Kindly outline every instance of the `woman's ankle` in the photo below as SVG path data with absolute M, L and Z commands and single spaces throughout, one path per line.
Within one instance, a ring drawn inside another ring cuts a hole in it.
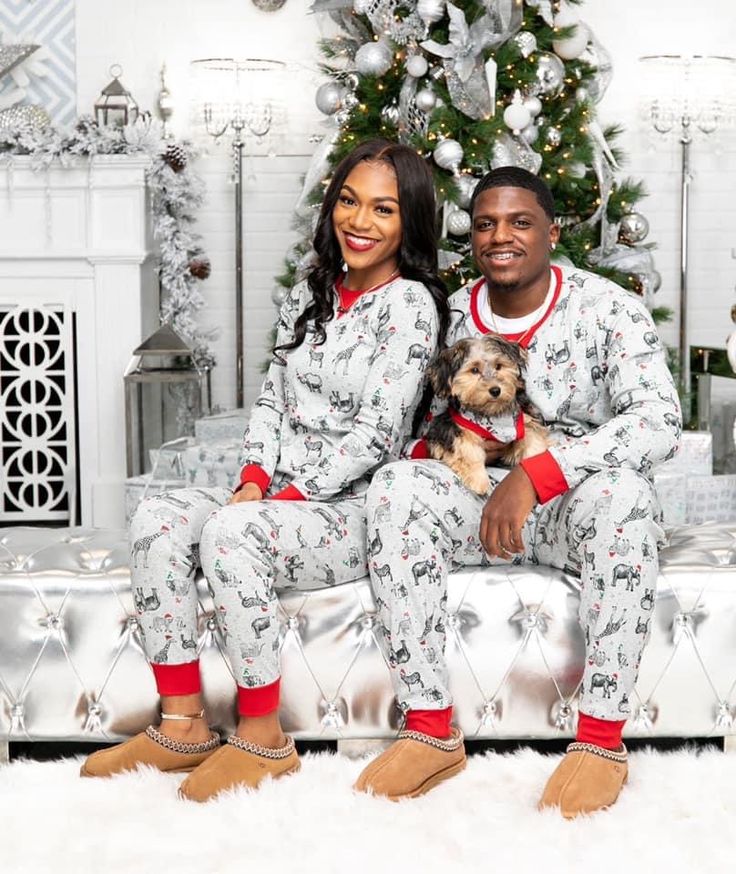
M 158 730 L 165 736 L 185 742 L 198 743 L 209 739 L 210 731 L 206 717 L 198 717 L 185 720 L 171 720 L 162 718 Z
M 241 717 L 235 733 L 237 737 L 255 744 L 272 749 L 278 749 L 286 745 L 286 738 L 279 722 L 278 715 L 275 713 L 257 717 Z

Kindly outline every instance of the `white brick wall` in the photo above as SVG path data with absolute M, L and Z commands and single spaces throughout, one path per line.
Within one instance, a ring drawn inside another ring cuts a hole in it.
M 289 0 L 278 13 L 261 13 L 246 0 L 166 0 L 114 3 L 110 0 L 77 0 L 78 110 L 88 112 L 107 77 L 107 67 L 118 61 L 124 68 L 123 79 L 145 109 L 154 105 L 161 62 L 168 62 L 170 87 L 179 104 L 174 125 L 180 133 L 188 131 L 188 64 L 192 58 L 240 56 L 273 57 L 294 64 L 284 96 L 290 110 L 287 128 L 277 145 L 278 157 L 249 160 L 245 212 L 245 277 L 246 403 L 251 401 L 260 381 L 259 366 L 274 313 L 270 298 L 274 276 L 280 269 L 284 253 L 295 237 L 290 228 L 291 212 L 312 147 L 308 136 L 321 130 L 312 95 L 321 77 L 316 73 L 321 22 L 308 13 L 309 0 Z M 640 207 L 652 226 L 648 240 L 657 243 L 656 262 L 664 280 L 657 302 L 676 308 L 679 264 L 679 154 L 677 144 L 655 139 L 642 129 L 637 106 L 642 77 L 636 59 L 645 53 L 736 54 L 736 14 L 731 0 L 701 0 L 696 7 L 682 0 L 664 3 L 653 0 L 588 0 L 581 13 L 613 57 L 615 77 L 601 106 L 602 123 L 621 122 L 628 128 L 620 144 L 629 153 L 625 173 L 644 180 L 651 195 Z M 731 328 L 728 311 L 735 300 L 736 264 L 730 254 L 736 247 L 736 145 L 734 133 L 714 141 L 696 142 L 692 150 L 694 179 L 691 205 L 690 342 L 722 346 Z M 227 406 L 234 400 L 233 208 L 226 145 L 221 145 L 199 163 L 208 186 L 208 199 L 199 223 L 214 271 L 203 287 L 207 302 L 202 323 L 221 329 L 215 347 L 219 362 L 214 375 L 214 401 Z M 661 330 L 667 342 L 676 343 L 676 324 Z

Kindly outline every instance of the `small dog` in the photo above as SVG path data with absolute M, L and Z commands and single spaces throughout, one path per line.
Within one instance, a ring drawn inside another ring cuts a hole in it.
M 471 490 L 483 496 L 490 491 L 490 482 L 486 470 L 486 449 L 498 442 L 510 444 L 501 457 L 503 462 L 513 466 L 524 458 L 544 452 L 550 444 L 548 429 L 539 421 L 538 414 L 526 395 L 523 378 L 527 355 L 525 349 L 496 335 L 489 334 L 477 339 L 463 339 L 441 353 L 427 371 L 437 398 L 448 398 L 448 409 L 432 421 L 426 436 L 430 457 L 447 463 Z

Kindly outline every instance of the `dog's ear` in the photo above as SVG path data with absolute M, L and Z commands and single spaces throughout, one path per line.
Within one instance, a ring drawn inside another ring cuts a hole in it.
M 467 356 L 470 341 L 466 339 L 459 341 L 449 348 L 442 351 L 434 362 L 428 369 L 428 375 L 433 389 L 437 398 L 448 398 L 451 393 L 451 384 L 456 374 Z
M 490 351 L 499 352 L 505 355 L 516 365 L 520 372 L 525 369 L 528 359 L 528 354 L 527 350 L 516 343 L 499 336 L 489 334 L 484 337 L 487 347 Z

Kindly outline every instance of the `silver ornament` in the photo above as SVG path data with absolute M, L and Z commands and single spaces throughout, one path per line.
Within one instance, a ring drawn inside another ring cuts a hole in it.
M 426 58 L 422 55 L 417 54 L 408 58 L 405 65 L 407 73 L 414 78 L 421 78 L 427 73 L 429 66 Z
M 394 102 L 383 107 L 380 113 L 380 115 L 383 121 L 394 127 L 398 125 L 400 115 L 398 106 Z
M 447 231 L 454 236 L 462 236 L 467 234 L 471 228 L 471 217 L 465 210 L 454 210 L 449 215 L 447 219 Z
M 542 110 L 542 105 L 541 101 L 537 96 L 532 95 L 524 98 L 522 104 L 527 111 L 534 117 L 538 116 Z
M 445 0 L 418 0 L 416 7 L 416 11 L 420 18 L 427 24 L 434 23 L 442 19 L 445 13 Z
M 330 81 L 321 85 L 317 90 L 315 97 L 315 102 L 319 111 L 326 115 L 332 115 L 340 109 L 343 104 L 344 91 L 335 81 Z
M 447 138 L 440 141 L 434 150 L 433 157 L 438 166 L 446 170 L 457 171 L 462 160 L 464 152 L 462 146 L 456 141 L 450 138 Z
M 590 95 L 587 88 L 583 87 L 579 87 L 575 93 L 576 100 L 579 102 L 585 102 L 590 100 Z
M 428 88 L 418 90 L 415 96 L 415 104 L 420 111 L 427 113 L 431 112 L 435 107 L 437 103 L 437 98 L 434 92 Z
M 535 93 L 547 96 L 558 96 L 564 88 L 564 79 L 565 71 L 563 62 L 555 55 L 547 52 L 541 52 L 538 57 L 536 71 L 536 80 L 534 86 Z
M 568 167 L 568 172 L 571 177 L 576 178 L 582 178 L 586 175 L 587 169 L 585 165 L 581 162 L 572 162 Z
M 473 176 L 466 174 L 461 174 L 456 180 L 459 193 L 458 203 L 461 208 L 465 209 L 469 208 L 473 193 L 479 181 Z
M 580 57 L 586 49 L 590 36 L 590 32 L 586 25 L 579 21 L 575 26 L 575 29 L 569 38 L 560 40 L 553 40 L 553 50 L 559 57 L 568 60 L 576 59 Z
M 562 138 L 561 132 L 557 128 L 551 127 L 546 131 L 545 135 L 545 139 L 547 144 L 555 148 L 561 144 Z
M 50 118 L 45 109 L 37 105 L 17 105 L 0 111 L 0 130 L 5 129 L 28 129 L 39 130 L 50 124 Z
M 649 224 L 647 219 L 642 215 L 634 211 L 623 216 L 620 224 L 618 237 L 619 241 L 628 245 L 634 245 L 643 241 L 646 237 L 649 231 Z
M 271 299 L 274 305 L 280 308 L 283 304 L 286 298 L 287 289 L 281 286 L 275 286 L 272 291 L 271 295 Z
M 384 42 L 379 40 L 370 42 L 365 44 L 358 49 L 355 56 L 355 63 L 357 71 L 361 74 L 367 76 L 382 76 L 390 69 L 393 59 L 393 55 L 389 46 Z
M 534 143 L 538 139 L 539 133 L 539 129 L 535 124 L 530 124 L 522 130 L 520 134 L 523 139 L 530 145 Z
M 517 45 L 522 56 L 525 58 L 529 57 L 537 48 L 537 41 L 536 37 L 533 33 L 526 31 L 521 31 L 514 36 L 513 40 Z

